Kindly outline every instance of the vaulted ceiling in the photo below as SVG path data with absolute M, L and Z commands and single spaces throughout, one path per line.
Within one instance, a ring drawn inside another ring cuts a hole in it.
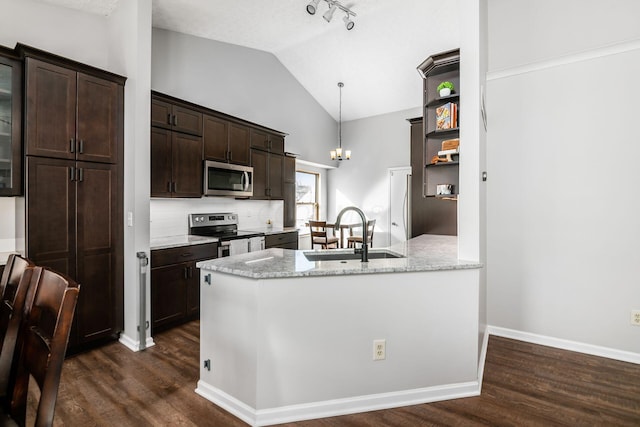
M 431 54 L 459 47 L 458 0 L 346 0 L 341 3 L 356 13 L 354 30 L 347 31 L 342 20 L 344 14 L 337 11 L 329 24 L 321 16 L 328 8 L 326 2 L 321 0 L 316 15 L 309 15 L 306 11 L 307 0 L 152 0 L 154 27 L 170 30 L 269 52 L 273 54 L 326 110 L 337 120 L 339 96 L 337 82 L 344 81 L 342 117 L 345 121 L 418 107 L 421 101 L 421 80 L 415 67 Z M 46 2 L 107 16 L 117 7 L 119 0 L 40 0 Z

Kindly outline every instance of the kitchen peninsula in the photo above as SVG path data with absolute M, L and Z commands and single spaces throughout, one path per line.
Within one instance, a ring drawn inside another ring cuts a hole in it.
M 264 425 L 407 405 L 479 394 L 478 369 L 479 347 L 479 275 L 481 264 L 457 259 L 457 238 L 449 236 L 423 235 L 388 249 L 403 257 L 378 259 L 363 263 L 358 260 L 308 261 L 304 251 L 274 248 L 227 258 L 199 262 L 201 281 L 200 377 L 196 392 L 252 425 Z M 374 360 L 374 341 L 384 340 L 383 360 Z

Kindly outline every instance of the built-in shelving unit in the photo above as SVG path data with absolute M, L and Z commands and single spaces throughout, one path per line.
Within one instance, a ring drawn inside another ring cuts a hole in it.
M 437 197 L 437 185 L 447 184 L 453 186 L 453 194 L 437 198 L 449 201 L 456 200 L 459 190 L 459 154 L 454 154 L 450 162 L 442 162 L 432 163 L 432 159 L 439 156 L 442 151 L 442 141 L 459 138 L 459 119 L 460 83 L 459 70 L 460 56 L 458 49 L 428 57 L 418 68 L 423 78 L 423 121 L 424 143 L 423 180 L 423 197 Z M 454 106 L 457 112 L 456 117 L 452 122 L 453 127 L 446 129 L 438 129 L 437 120 L 437 109 L 448 105 Z M 438 85 L 446 80 L 454 84 L 454 91 L 449 95 L 440 97 L 437 89 Z

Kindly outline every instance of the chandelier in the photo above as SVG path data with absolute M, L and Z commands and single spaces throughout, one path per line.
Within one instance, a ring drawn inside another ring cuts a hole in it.
M 334 150 L 331 150 L 330 153 L 331 160 L 350 160 L 351 156 L 351 150 L 342 150 L 342 134 L 341 129 L 342 121 L 341 117 L 342 95 L 342 88 L 345 84 L 341 82 L 338 82 L 339 91 L 340 95 L 339 102 L 339 147 Z M 344 152 L 344 157 L 342 156 Z

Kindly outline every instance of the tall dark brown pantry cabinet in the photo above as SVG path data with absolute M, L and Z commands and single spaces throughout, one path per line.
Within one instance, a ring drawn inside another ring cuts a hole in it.
M 49 266 L 74 278 L 81 287 L 69 344 L 69 352 L 75 352 L 100 342 L 116 338 L 123 327 L 123 212 L 122 208 L 123 180 L 123 130 L 125 78 L 30 48 L 24 48 L 26 85 L 25 138 L 27 173 L 26 196 L 27 256 L 40 265 Z

